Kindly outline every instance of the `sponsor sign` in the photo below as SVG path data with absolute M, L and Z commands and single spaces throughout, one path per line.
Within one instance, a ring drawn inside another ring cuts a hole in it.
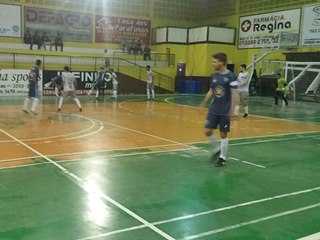
M 113 17 L 101 16 L 97 15 L 95 21 L 95 41 L 98 43 L 120 43 L 124 41 L 138 40 L 142 40 L 143 44 L 150 44 L 150 33 L 151 23 L 149 20 L 135 19 L 119 17 Z
M 30 70 L 6 69 L 1 69 L 0 72 L 0 96 L 27 96 L 28 94 L 29 76 Z M 39 90 L 41 96 L 42 89 L 42 85 L 40 81 L 39 86 Z M 40 76 L 42 76 L 42 70 L 40 70 Z
M 240 17 L 239 26 L 238 48 L 241 49 L 255 48 L 272 47 L 278 47 L 280 38 L 279 35 L 282 32 L 299 33 L 300 23 L 300 9 L 294 9 L 292 10 L 284 11 L 248 16 L 244 16 Z
M 0 36 L 3 37 L 13 37 L 20 38 L 21 36 L 21 7 L 16 5 L 14 5 L 0 4 Z
M 43 31 L 49 32 L 50 37 L 52 41 L 59 31 L 63 36 L 63 41 L 84 42 L 92 42 L 93 15 L 91 14 L 75 12 L 57 10 L 36 8 L 25 7 L 25 28 L 30 30 L 33 32 L 39 30 L 41 35 Z
M 303 9 L 303 15 L 301 33 L 301 45 L 306 46 L 320 46 L 320 4 L 316 5 L 306 6 Z
M 78 72 L 73 72 L 76 78 L 77 84 L 76 89 L 76 94 L 79 95 L 86 95 L 93 86 L 94 83 L 97 77 L 97 72 L 90 72 L 80 71 Z M 45 71 L 47 70 L 43 71 L 43 96 L 52 96 L 56 94 L 52 85 L 52 81 L 51 79 L 59 75 L 61 75 L 62 71 Z

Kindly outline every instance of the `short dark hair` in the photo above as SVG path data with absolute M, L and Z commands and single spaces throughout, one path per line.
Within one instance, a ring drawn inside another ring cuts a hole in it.
M 242 64 L 239 66 L 245 69 L 247 69 L 247 65 L 246 64 Z
M 225 63 L 223 64 L 227 64 L 227 55 L 224 53 L 220 52 L 220 53 L 213 54 L 212 58 L 213 56 L 213 58 L 218 60 L 219 61 Z
M 280 77 L 281 77 L 281 73 L 277 73 L 277 76 Z
M 36 60 L 36 65 L 39 66 L 41 65 L 42 61 L 39 59 Z
M 151 68 L 150 65 L 147 65 L 146 68 Z
M 64 69 L 64 70 L 68 72 L 70 70 L 69 66 L 65 66 Z

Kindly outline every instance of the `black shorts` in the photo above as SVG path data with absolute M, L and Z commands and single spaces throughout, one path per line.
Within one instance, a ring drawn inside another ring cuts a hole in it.
M 222 132 L 230 132 L 230 116 L 228 115 L 219 115 L 212 113 L 209 111 L 205 124 L 205 128 L 208 129 L 217 129 L 219 125 L 219 130 Z

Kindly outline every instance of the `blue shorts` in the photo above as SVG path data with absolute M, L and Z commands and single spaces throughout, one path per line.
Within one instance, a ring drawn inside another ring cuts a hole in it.
M 38 86 L 34 84 L 30 84 L 29 87 L 29 91 L 28 96 L 31 97 L 39 98 L 39 90 Z
M 205 128 L 208 129 L 217 129 L 219 125 L 219 130 L 222 132 L 230 132 L 230 116 L 228 115 L 218 115 L 213 113 L 209 111 L 205 124 Z

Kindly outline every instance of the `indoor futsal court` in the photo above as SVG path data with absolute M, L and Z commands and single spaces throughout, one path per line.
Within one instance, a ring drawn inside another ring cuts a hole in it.
M 0 240 L 281 240 L 320 240 L 320 0 L 0 0 Z

